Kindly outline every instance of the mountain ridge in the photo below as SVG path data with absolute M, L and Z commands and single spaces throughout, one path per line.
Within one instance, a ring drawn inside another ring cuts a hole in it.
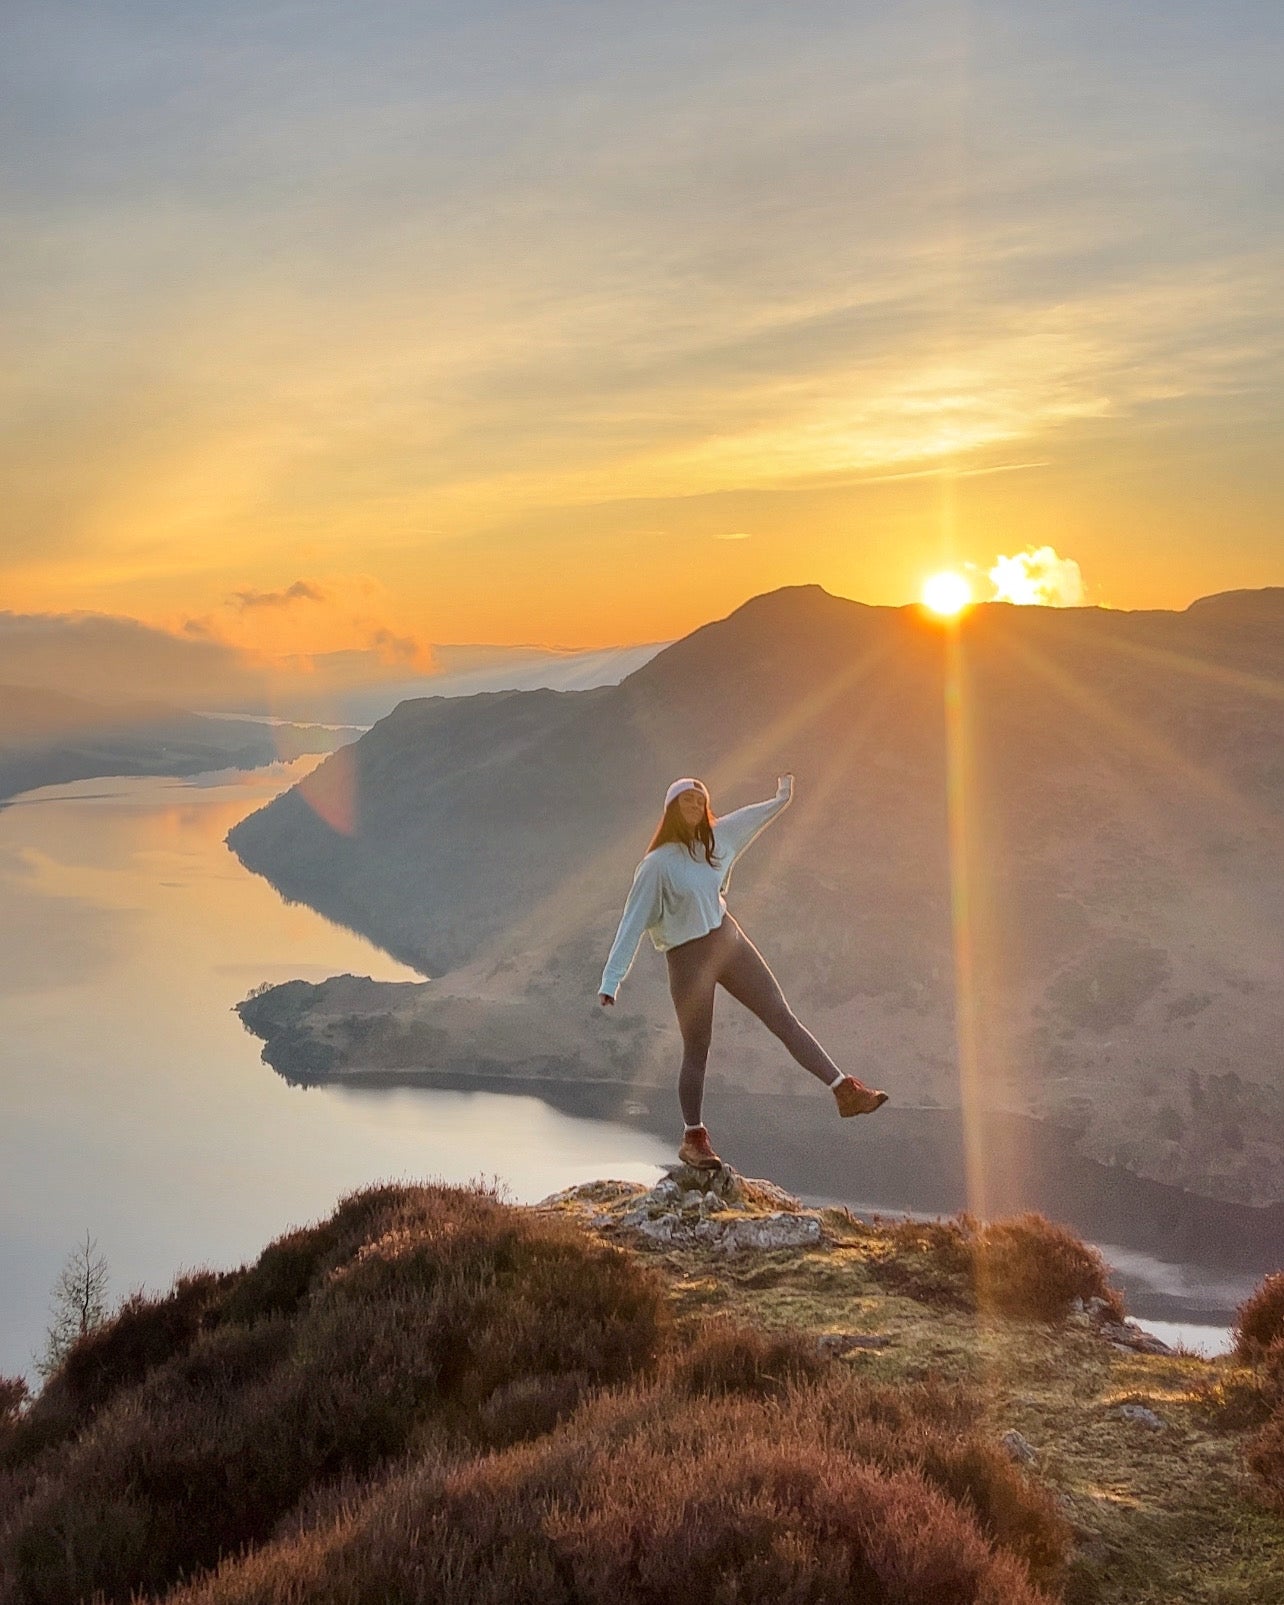
M 971 1008 L 979 1031 L 974 1083 L 984 1104 L 1053 1120 L 1085 1156 L 1212 1197 L 1257 1204 L 1284 1197 L 1284 1013 L 1279 994 L 1284 795 L 1284 609 L 1247 629 L 1218 614 L 980 607 L 948 626 L 913 608 L 869 608 L 808 585 L 765 594 L 674 643 L 613 688 L 410 702 L 228 837 L 247 866 L 437 978 L 418 1004 L 425 1026 L 455 998 L 537 1001 L 573 1062 L 608 1066 L 623 1055 L 637 1078 L 661 1083 L 670 1073 L 675 1038 L 662 974 L 644 945 L 608 1032 L 593 1011 L 597 978 L 629 882 L 672 774 L 702 774 L 720 811 L 770 794 L 784 768 L 798 775 L 796 801 L 738 867 L 732 906 L 777 972 L 796 1010 L 856 1073 L 871 1064 L 902 1102 L 959 1103 L 955 985 L 960 894 L 969 914 Z M 713 1065 L 747 1090 L 783 1092 L 800 1074 L 756 1022 L 729 1010 L 716 1029 Z M 481 1036 L 453 1043 L 458 1066 L 486 1050 Z

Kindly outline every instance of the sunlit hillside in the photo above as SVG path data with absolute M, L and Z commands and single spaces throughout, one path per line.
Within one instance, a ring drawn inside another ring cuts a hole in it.
M 1180 614 L 983 606 L 945 623 L 917 609 L 870 609 L 809 586 L 765 595 L 669 647 L 617 687 L 410 702 L 231 835 L 234 850 L 286 892 L 364 931 L 435 979 L 392 1032 L 377 1032 L 378 1005 L 331 1064 L 541 1063 L 543 1072 L 664 1084 L 670 1072 L 669 997 L 646 944 L 608 1025 L 589 1008 L 624 896 L 672 775 L 699 774 L 710 783 L 715 813 L 771 794 L 783 769 L 797 773 L 796 800 L 737 868 L 730 903 L 815 1029 L 858 1066 L 871 1063 L 900 1102 L 1024 1111 L 1051 1120 L 1084 1155 L 1219 1198 L 1259 1204 L 1284 1192 L 1284 956 L 1279 887 L 1284 866 L 1284 592 L 1211 598 Z M 726 1010 L 716 1071 L 738 1087 L 788 1091 L 798 1074 L 746 1015 Z

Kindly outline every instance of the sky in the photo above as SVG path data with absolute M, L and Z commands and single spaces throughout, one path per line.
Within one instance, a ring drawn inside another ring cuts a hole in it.
M 1036 0 L 567 3 L 118 0 L 7 0 L 0 71 L 4 251 L 0 266 L 0 608 L 25 618 L 105 614 L 197 643 L 261 657 L 350 650 L 398 667 L 430 664 L 432 643 L 533 643 L 581 650 L 672 639 L 778 585 L 812 583 L 865 602 L 903 605 L 942 565 L 963 569 L 986 596 L 996 564 L 1038 550 L 1081 577 L 1062 601 L 1179 609 L 1203 593 L 1284 583 L 1280 89 L 1284 12 L 1274 0 L 1048 4 Z

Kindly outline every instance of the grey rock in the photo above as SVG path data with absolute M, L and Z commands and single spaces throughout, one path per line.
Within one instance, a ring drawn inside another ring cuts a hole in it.
M 612 1180 L 581 1183 L 554 1193 L 542 1200 L 538 1207 L 545 1208 L 566 1204 L 593 1205 L 612 1204 L 626 1198 L 644 1195 L 647 1191 L 641 1184 Z
M 1007 1429 L 1000 1438 L 1000 1444 L 1011 1459 L 1016 1463 L 1024 1465 L 1032 1464 L 1037 1458 L 1037 1451 L 1017 1429 Z
M 774 1213 L 760 1218 L 748 1218 L 727 1223 L 721 1228 L 720 1245 L 724 1251 L 730 1253 L 751 1250 L 768 1251 L 781 1248 L 814 1246 L 822 1240 L 820 1222 L 815 1216 Z M 711 1227 L 720 1223 L 708 1222 Z
M 888 1334 L 850 1333 L 823 1333 L 817 1337 L 817 1347 L 823 1353 L 836 1357 L 858 1350 L 880 1350 L 889 1346 L 893 1340 Z
M 647 1219 L 639 1223 L 636 1228 L 639 1233 L 656 1242 L 672 1242 L 679 1225 L 672 1217 L 661 1217 L 657 1219 Z
M 1142 1405 L 1134 1403 L 1124 1403 L 1106 1412 L 1110 1416 L 1130 1421 L 1151 1431 L 1163 1431 L 1167 1424 L 1157 1413 Z
M 682 1192 L 693 1191 L 701 1194 L 712 1193 L 721 1198 L 740 1203 L 744 1197 L 739 1176 L 731 1167 L 724 1165 L 711 1169 L 701 1169 L 680 1164 L 669 1168 L 666 1177 Z
M 1097 1330 L 1101 1336 L 1122 1349 L 1154 1355 L 1170 1355 L 1174 1352 L 1172 1348 L 1156 1336 L 1146 1332 L 1134 1322 L 1119 1323 L 1103 1322 L 1098 1325 Z

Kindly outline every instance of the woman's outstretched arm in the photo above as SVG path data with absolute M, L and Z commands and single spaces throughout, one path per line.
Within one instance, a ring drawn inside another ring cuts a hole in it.
M 717 850 L 728 866 L 751 843 L 770 821 L 788 805 L 793 795 L 793 774 L 789 773 L 780 777 L 776 796 L 770 800 L 746 806 L 720 817 L 715 824 L 714 831 Z
M 598 995 L 613 998 L 630 969 L 645 931 L 659 921 L 661 913 L 661 893 L 660 864 L 655 854 L 651 852 L 638 865 L 613 944 L 604 969 Z

